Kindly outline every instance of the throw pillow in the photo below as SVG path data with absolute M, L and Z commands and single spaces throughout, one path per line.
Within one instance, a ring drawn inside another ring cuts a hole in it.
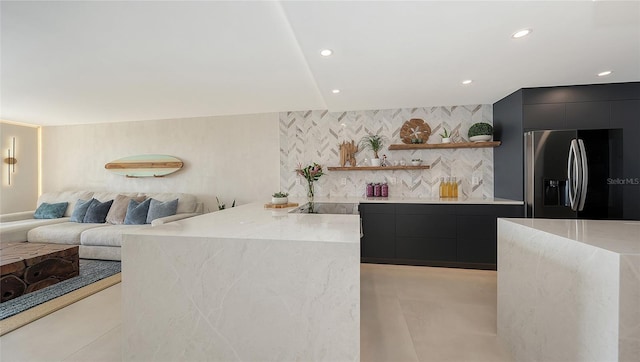
M 91 198 L 93 199 L 84 200 L 80 200 L 80 199 L 77 201 L 71 216 L 70 221 L 73 222 L 82 223 L 86 214 L 87 210 L 93 201 L 95 199 Z
M 152 199 L 147 199 L 141 202 L 138 202 L 132 199 L 129 202 L 126 215 L 124 220 L 124 224 L 129 225 L 140 225 L 145 224 L 151 200 Z
M 110 200 L 103 203 L 95 199 L 91 203 L 87 210 L 87 211 L 83 220 L 84 223 L 106 223 L 106 216 L 114 200 Z
M 51 204 L 43 202 L 36 210 L 34 214 L 34 219 L 52 219 L 59 218 L 63 216 L 68 206 L 68 202 L 64 202 Z
M 145 196 L 134 197 L 123 195 L 117 195 L 107 215 L 106 220 L 108 223 L 115 224 L 124 224 L 124 220 L 126 215 L 129 203 L 129 200 L 133 199 L 137 202 L 141 202 L 145 200 Z
M 177 210 L 178 203 L 178 199 L 173 200 L 164 202 L 157 200 L 152 198 L 150 203 L 149 210 L 147 216 L 146 223 L 149 224 L 155 219 L 173 215 L 175 215 Z

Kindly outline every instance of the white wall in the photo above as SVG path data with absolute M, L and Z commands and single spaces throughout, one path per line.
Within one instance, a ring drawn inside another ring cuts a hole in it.
M 31 210 L 35 209 L 38 193 L 38 141 L 37 128 L 1 122 L 0 125 L 0 141 L 1 161 L 0 165 L 1 175 L 0 214 Z M 11 185 L 8 184 L 8 164 L 4 162 L 8 155 L 8 151 L 12 146 L 12 138 L 16 137 L 16 158 L 18 162 L 15 165 L 15 172 L 11 171 Z
M 216 196 L 229 206 L 235 198 L 239 204 L 257 201 L 269 201 L 272 193 L 279 190 L 279 146 L 278 113 L 249 115 L 208 117 L 68 126 L 44 127 L 42 133 L 42 168 L 43 192 L 65 190 L 85 189 L 90 190 L 156 192 L 179 192 L 192 193 L 205 202 L 205 210 L 217 211 Z M 140 154 L 165 154 L 180 158 L 184 163 L 183 170 L 162 178 L 127 178 L 110 173 L 103 167 L 106 163 L 124 157 Z

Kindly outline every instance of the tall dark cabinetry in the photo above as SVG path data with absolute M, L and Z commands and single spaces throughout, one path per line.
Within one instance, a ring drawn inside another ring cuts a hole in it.
M 519 200 L 524 200 L 524 132 L 539 130 L 558 130 L 577 129 L 582 130 L 621 129 L 623 134 L 623 173 L 625 180 L 615 181 L 624 183 L 620 188 L 624 202 L 622 218 L 640 220 L 640 185 L 636 182 L 640 176 L 640 82 L 536 88 L 523 88 L 497 102 L 493 106 L 495 138 L 503 143 L 494 150 L 494 196 L 498 197 Z

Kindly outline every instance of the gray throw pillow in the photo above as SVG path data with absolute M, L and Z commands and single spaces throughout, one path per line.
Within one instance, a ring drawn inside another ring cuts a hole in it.
M 105 201 L 107 202 L 102 203 L 95 198 L 91 203 L 87 210 L 87 211 L 83 220 L 84 223 L 106 223 L 106 216 L 114 200 Z
M 176 214 L 178 203 L 178 199 L 173 200 L 164 202 L 157 200 L 152 198 L 150 204 L 147 216 L 146 223 L 150 224 L 153 220 L 164 217 L 174 215 Z
M 68 206 L 68 202 L 57 203 L 51 204 L 43 202 L 36 210 L 34 214 L 34 219 L 52 219 L 59 218 L 63 216 Z
M 124 220 L 127 212 L 129 201 L 132 199 L 138 202 L 141 202 L 145 200 L 145 196 L 132 197 L 124 195 L 117 195 L 107 215 L 106 220 L 108 223 L 115 224 L 124 224 Z
M 93 199 L 85 200 L 81 200 L 79 199 L 76 204 L 72 213 L 70 220 L 72 222 L 82 223 L 89 207 L 93 201 L 95 199 L 91 198 Z
M 142 202 L 138 202 L 132 199 L 129 203 L 127 210 L 127 213 L 124 220 L 124 224 L 129 225 L 141 225 L 146 223 L 147 214 L 150 206 L 151 199 L 147 199 Z

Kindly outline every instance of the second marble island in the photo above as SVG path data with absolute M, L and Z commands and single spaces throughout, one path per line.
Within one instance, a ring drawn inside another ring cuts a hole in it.
M 123 360 L 284 360 L 351 361 L 360 359 L 360 224 L 358 215 L 290 214 L 289 210 L 275 211 L 264 209 L 262 204 L 249 204 L 172 223 L 141 233 L 126 235 L 122 246 L 123 280 Z

